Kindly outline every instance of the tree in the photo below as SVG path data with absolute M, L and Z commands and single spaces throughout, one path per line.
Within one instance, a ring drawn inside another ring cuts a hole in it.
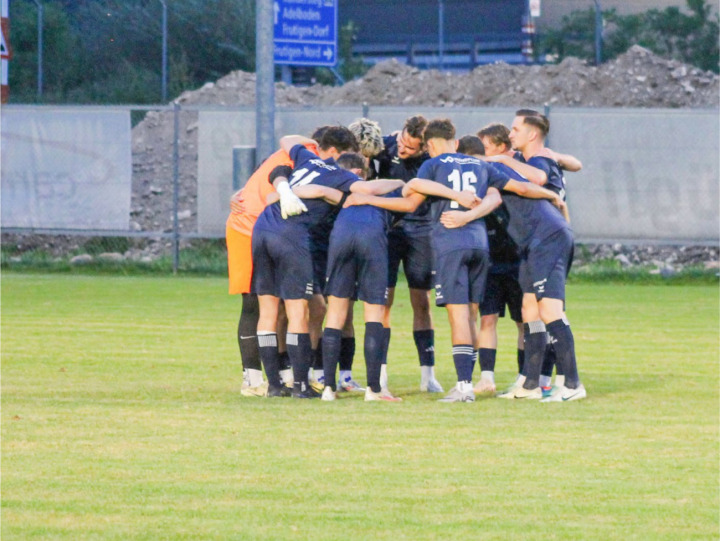
M 86 57 L 67 15 L 60 4 L 56 2 L 43 2 L 43 102 L 61 102 L 68 90 L 80 84 L 84 76 L 86 64 Z M 14 56 L 9 68 L 10 102 L 34 102 L 38 100 L 37 90 L 38 84 L 38 27 L 37 7 L 34 2 L 17 0 L 10 3 L 11 35 Z
M 718 43 L 720 20 L 717 15 L 713 16 L 711 6 L 704 0 L 686 0 L 690 14 L 685 14 L 676 7 L 669 7 L 663 10 L 652 9 L 642 14 L 619 15 L 614 8 L 603 12 L 604 25 L 603 34 L 603 60 L 611 59 L 623 53 L 634 44 L 638 44 L 661 56 L 672 58 L 718 73 L 720 69 L 720 56 Z M 539 41 L 539 52 L 561 59 L 569 55 L 590 60 L 594 57 L 594 36 L 595 28 L 594 9 L 572 12 L 564 17 L 560 28 L 547 30 Z
M 45 84 L 44 101 L 87 103 L 158 103 L 161 94 L 162 30 L 162 3 L 158 0 L 42 0 L 44 8 L 44 66 Z M 253 0 L 167 0 L 168 14 L 168 87 L 171 97 L 237 69 L 254 70 L 255 52 L 255 21 Z M 37 38 L 36 8 L 32 0 L 15 0 L 10 3 L 15 56 L 10 69 L 11 101 L 33 102 L 36 96 Z

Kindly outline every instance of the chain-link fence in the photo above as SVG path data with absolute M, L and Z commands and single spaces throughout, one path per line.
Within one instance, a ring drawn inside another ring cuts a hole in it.
M 192 239 L 222 239 L 230 196 L 253 167 L 233 159 L 233 148 L 255 146 L 255 111 L 252 107 L 172 106 L 65 107 L 61 106 L 8 106 L 2 108 L 2 234 L 26 237 L 44 235 L 53 238 L 112 238 L 139 239 L 171 252 L 177 269 L 181 247 Z M 552 122 L 549 147 L 579 157 L 584 165 L 582 172 L 565 174 L 573 228 L 579 242 L 663 243 L 717 245 L 720 231 L 718 208 L 720 130 L 718 110 L 599 109 L 555 108 L 546 111 Z M 490 122 L 512 122 L 513 108 L 420 108 L 354 107 L 277 109 L 275 138 L 290 133 L 310 134 L 320 124 L 346 124 L 363 115 L 378 121 L 386 133 L 400 128 L 407 117 L 420 112 L 429 118 L 448 117 L 456 124 L 458 136 L 474 132 Z M 153 256 L 138 250 L 139 257 Z

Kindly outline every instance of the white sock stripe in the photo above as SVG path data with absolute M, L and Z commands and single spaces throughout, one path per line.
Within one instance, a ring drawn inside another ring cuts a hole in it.
M 277 335 L 274 333 L 270 334 L 263 334 L 265 335 L 258 334 L 258 343 L 259 347 L 277 347 Z
M 452 350 L 453 354 L 464 354 L 471 355 L 471 357 L 474 353 L 474 349 L 472 347 L 462 346 L 453 346 Z
M 570 326 L 569 321 L 566 315 L 563 315 L 561 319 L 566 326 Z
M 544 323 L 540 320 L 536 321 L 534 321 L 528 322 L 529 329 L 531 334 L 537 333 L 541 333 L 546 332 L 546 328 Z
M 286 337 L 286 341 L 287 345 L 297 346 L 298 344 L 298 334 L 296 333 L 287 333 Z

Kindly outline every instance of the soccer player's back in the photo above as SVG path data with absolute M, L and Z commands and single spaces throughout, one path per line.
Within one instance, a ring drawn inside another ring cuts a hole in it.
M 400 401 L 386 389 L 382 388 L 380 382 L 381 366 L 386 350 L 385 330 L 382 323 L 387 295 L 388 257 L 387 233 L 393 221 L 391 212 L 371 205 L 361 204 L 343 208 L 339 213 L 331 234 L 325 290 L 328 301 L 327 318 L 322 340 L 323 366 L 326 385 L 322 396 L 323 400 L 334 400 L 336 387 L 335 374 L 341 351 L 341 335 L 350 304 L 355 297 L 364 302 L 365 336 L 365 345 L 364 349 L 367 374 L 366 400 Z M 382 180 L 370 182 L 359 182 L 352 185 L 352 192 L 359 191 L 368 195 L 380 195 L 399 196 L 403 182 Z M 364 163 L 361 157 L 356 155 L 342 155 L 338 162 L 363 173 Z
M 424 139 L 431 157 L 419 170 L 418 177 L 407 185 L 404 193 L 415 191 L 429 197 L 432 220 L 432 236 L 436 303 L 447 308 L 451 328 L 454 362 L 457 375 L 457 384 L 443 400 L 447 402 L 473 402 L 472 374 L 475 357 L 474 345 L 476 341 L 474 321 L 477 316 L 478 306 L 484 295 L 485 281 L 489 265 L 487 234 L 483 220 L 473 220 L 456 229 L 446 228 L 440 221 L 444 212 L 463 206 L 471 206 L 482 198 L 477 208 L 479 218 L 494 210 L 500 203 L 499 193 L 495 185 L 502 185 L 507 178 L 489 165 L 476 158 L 456 153 L 455 128 L 449 120 L 440 119 L 431 121 L 425 130 Z
M 332 213 L 333 207 L 324 196 L 322 189 L 333 189 L 333 204 L 339 203 L 341 191 L 348 191 L 350 185 L 359 179 L 355 174 L 338 168 L 331 159 L 324 160 L 302 147 L 303 139 L 292 136 L 281 139 L 281 146 L 287 150 L 295 165 L 289 179 L 292 189 L 315 188 L 323 193 L 313 199 L 304 199 L 308 212 L 283 219 L 278 204 L 269 205 L 258 218 L 253 234 L 253 258 L 259 269 L 262 265 L 263 272 L 255 274 L 255 284 L 260 305 L 260 318 L 258 324 L 260 352 L 269 382 L 269 396 L 279 387 L 277 360 L 276 321 L 280 298 L 284 300 L 288 321 L 287 343 L 295 384 L 293 395 L 302 398 L 314 396 L 308 387 L 311 348 L 307 315 L 308 301 L 313 296 L 313 265 L 310 243 L 310 230 Z M 320 146 L 321 151 L 331 148 L 328 142 L 332 137 L 332 127 L 323 136 Z

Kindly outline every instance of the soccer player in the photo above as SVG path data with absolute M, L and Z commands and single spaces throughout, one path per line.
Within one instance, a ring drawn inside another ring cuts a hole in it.
M 229 294 L 242 294 L 242 306 L 237 331 L 237 336 L 244 374 L 241 392 L 244 396 L 264 396 L 267 388 L 263 378 L 261 362 L 259 356 L 256 329 L 259 315 L 257 297 L 251 290 L 251 281 L 253 269 L 251 243 L 252 230 L 259 215 L 266 206 L 266 197 L 276 189 L 269 180 L 269 176 L 273 169 L 281 165 L 293 166 L 288 153 L 281 149 L 269 156 L 248 179 L 244 187 L 232 196 L 230 204 L 231 210 L 226 223 L 226 241 L 228 254 Z M 278 182 L 277 190 L 280 195 L 281 212 L 283 216 L 295 215 L 305 210 L 302 201 L 292 193 L 286 181 Z
M 474 392 L 479 394 L 496 392 L 494 374 L 497 352 L 497 324 L 500 317 L 504 317 L 506 304 L 512 319 L 518 328 L 517 348 L 518 374 L 522 369 L 522 362 L 524 354 L 522 312 L 522 290 L 518 282 L 519 258 L 517 246 L 507 232 L 505 226 L 507 222 L 507 211 L 502 203 L 495 211 L 484 218 L 487 231 L 491 266 L 488 272 L 484 297 L 479 307 L 480 313 L 480 327 L 476 346 L 480 368 L 480 378 L 474 388 Z M 458 152 L 483 159 L 485 153 L 482 129 L 477 136 L 465 136 L 459 140 Z
M 429 198 L 432 223 L 433 265 L 437 306 L 446 306 L 451 329 L 452 350 L 457 376 L 457 384 L 442 401 L 447 402 L 473 402 L 472 372 L 474 363 L 475 323 L 479 303 L 483 297 L 489 262 L 487 234 L 483 220 L 475 220 L 458 229 L 447 229 L 439 222 L 443 211 L 463 205 L 470 208 L 480 198 L 474 216 L 480 218 L 495 209 L 502 202 L 498 190 L 494 185 L 503 185 L 507 178 L 491 166 L 476 158 L 458 154 L 454 125 L 447 119 L 436 119 L 427 124 L 423 137 L 431 159 L 422 165 L 418 172 L 418 177 L 410 181 L 403 190 L 403 194 L 419 193 Z
M 386 341 L 390 340 L 390 316 L 401 261 L 408 282 L 411 306 L 413 311 L 413 335 L 421 368 L 421 391 L 442 392 L 443 388 L 434 376 L 434 336 L 429 297 L 432 288 L 431 249 L 430 235 L 431 225 L 427 207 L 423 205 L 412 214 L 407 216 L 391 230 L 389 237 L 390 276 L 387 308 L 384 323 L 386 330 Z M 428 121 L 420 115 L 407 118 L 401 131 L 384 138 L 385 150 L 373 158 L 371 165 L 374 170 L 373 178 L 398 179 L 406 182 L 415 177 L 420 167 L 428 158 L 423 141 L 423 131 Z M 383 369 L 383 385 L 387 378 Z
M 254 282 L 258 296 L 260 315 L 257 328 L 260 354 L 269 383 L 267 396 L 282 396 L 285 392 L 279 381 L 276 321 L 280 298 L 284 301 L 288 319 L 287 348 L 293 370 L 294 383 L 293 397 L 308 398 L 320 395 L 309 388 L 308 373 L 311 361 L 311 345 L 309 333 L 308 301 L 313 295 L 313 266 L 310 231 L 332 213 L 334 202 L 321 189 L 318 198 L 305 200 L 308 212 L 282 219 L 279 204 L 268 205 L 255 224 L 252 240 L 254 264 L 264 272 L 255 273 Z M 339 155 L 338 146 L 342 146 L 348 135 L 355 140 L 346 128 L 330 127 L 324 133 L 318 146 L 319 156 L 301 146 L 311 141 L 301 136 L 287 136 L 281 139 L 281 147 L 286 150 L 295 164 L 289 183 L 291 187 L 310 184 L 347 191 L 349 187 L 359 177 L 348 171 L 338 169 L 333 158 Z M 287 174 L 286 168 L 277 168 L 278 175 Z
M 422 201 L 421 197 L 407 198 L 400 197 L 403 181 L 383 180 L 356 183 L 351 186 L 352 193 L 336 220 L 331 234 L 325 293 L 328 299 L 327 321 L 323 334 L 323 360 L 326 385 L 322 395 L 323 400 L 330 401 L 336 399 L 335 372 L 340 355 L 342 331 L 352 300 L 355 296 L 364 302 L 365 336 L 364 348 L 367 376 L 366 401 L 401 401 L 380 385 L 380 374 L 385 345 L 383 323 L 387 290 L 388 265 L 387 234 L 393 220 L 391 212 L 369 205 L 353 206 L 366 201 L 359 198 L 358 192 L 369 196 L 388 195 L 388 197 L 369 197 L 369 199 L 381 199 L 389 204 L 394 203 L 393 209 L 412 213 Z M 357 173 L 364 179 L 367 175 L 367 167 L 362 157 L 352 154 L 345 154 L 338 159 L 338 165 Z
M 545 139 L 550 129 L 549 119 L 537 111 L 530 109 L 522 109 L 517 111 L 510 131 L 509 138 L 516 152 L 516 158 L 545 172 L 547 176 L 545 187 L 560 194 L 566 200 L 566 182 L 562 170 L 579 171 L 582 167 L 581 162 L 571 155 L 557 153 L 545 147 Z M 553 391 L 550 384 L 553 366 L 557 366 L 556 386 L 562 387 L 564 383 L 563 363 L 557 363 L 557 353 L 554 336 L 548 334 L 549 342 L 541 369 L 540 384 L 545 396 Z M 573 260 L 574 245 L 573 243 L 566 271 L 568 274 Z
M 523 292 L 522 312 L 524 325 L 525 358 L 523 373 L 507 391 L 498 395 L 503 398 L 514 399 L 540 399 L 551 402 L 576 400 L 586 397 L 586 392 L 578 377 L 572 332 L 564 313 L 565 281 L 572 253 L 573 239 L 567 216 L 566 206 L 559 193 L 549 190 L 542 190 L 554 197 L 547 197 L 563 214 L 545 201 L 533 201 L 517 195 L 528 195 L 522 191 L 528 187 L 538 188 L 506 166 L 498 164 L 513 180 L 504 186 L 502 196 L 508 212 L 508 232 L 520 249 L 521 259 L 519 279 Z M 544 398 L 539 382 L 542 364 L 550 333 L 565 377 L 563 384 L 557 383 L 549 396 Z M 448 228 L 461 227 L 475 218 L 475 210 L 465 212 L 446 212 L 440 220 Z
M 352 169 L 363 178 L 367 178 L 367 161 L 373 156 L 380 154 L 384 149 L 384 144 L 381 130 L 378 123 L 366 118 L 359 118 L 348 125 L 348 129 L 354 134 L 359 146 L 359 151 L 365 159 L 346 156 L 344 160 L 337 162 L 340 167 L 347 168 L 353 164 L 358 165 L 357 158 L 364 162 L 360 169 Z M 352 372 L 353 359 L 355 351 L 355 340 L 353 322 L 353 301 L 350 301 L 347 315 L 342 332 L 339 363 L 339 383 L 337 389 L 345 391 L 366 391 L 363 387 L 353 379 Z M 315 358 L 314 371 L 316 378 L 320 383 L 324 383 L 324 377 L 322 353 Z M 320 339 L 319 349 L 322 351 Z
M 535 110 L 527 109 L 521 109 L 516 112 L 510 131 L 509 138 L 515 151 L 514 158 L 540 170 L 545 174 L 545 181 L 538 183 L 559 194 L 565 199 L 565 190 L 566 184 L 561 165 L 557 160 L 561 160 L 566 168 L 573 171 L 578 171 L 583 165 L 572 156 L 555 153 L 545 147 L 545 140 L 550 128 L 549 119 Z M 508 159 L 501 155 L 500 159 Z M 535 181 L 528 176 L 528 180 Z

